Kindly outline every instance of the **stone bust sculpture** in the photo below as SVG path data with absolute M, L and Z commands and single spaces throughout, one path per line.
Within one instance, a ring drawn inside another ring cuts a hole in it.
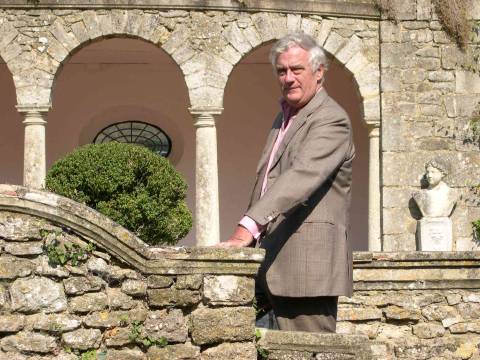
M 428 184 L 426 188 L 416 192 L 413 194 L 413 198 L 417 204 L 420 211 L 423 217 L 435 218 L 438 217 L 449 217 L 451 214 L 457 200 L 457 195 L 455 190 L 450 188 L 442 179 L 448 174 L 448 165 L 442 158 L 434 158 L 425 164 L 425 178 Z

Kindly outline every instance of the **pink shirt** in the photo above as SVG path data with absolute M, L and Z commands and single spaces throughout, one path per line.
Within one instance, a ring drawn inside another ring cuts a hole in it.
M 281 103 L 284 118 L 280 129 L 269 157 L 267 165 L 267 169 L 262 183 L 261 193 L 260 197 L 262 197 L 267 189 L 268 175 L 274 158 L 277 151 L 293 121 L 295 117 L 297 110 L 289 106 L 282 98 Z M 258 224 L 252 219 L 248 216 L 244 216 L 238 224 L 244 227 L 252 234 L 255 239 L 259 238 L 265 227 Z

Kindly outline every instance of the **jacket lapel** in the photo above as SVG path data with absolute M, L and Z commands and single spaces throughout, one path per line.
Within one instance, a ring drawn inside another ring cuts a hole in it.
M 310 115 L 324 102 L 328 95 L 325 90 L 326 89 L 321 89 L 312 99 L 307 105 L 300 110 L 290 126 L 285 136 L 276 153 L 271 166 L 270 171 L 274 168 L 283 154 L 286 148 L 296 133 L 306 122 L 309 115 Z M 275 138 L 273 141 L 275 141 L 276 137 Z
M 267 164 L 272 150 L 280 129 L 282 123 L 283 115 L 282 113 L 279 113 L 276 118 L 268 136 L 265 147 L 258 164 L 256 171 L 257 174 L 259 174 Z

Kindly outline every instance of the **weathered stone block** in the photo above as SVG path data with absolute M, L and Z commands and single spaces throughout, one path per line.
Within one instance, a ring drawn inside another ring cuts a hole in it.
M 449 329 L 452 334 L 463 334 L 468 332 L 475 333 L 480 333 L 480 322 L 478 319 L 477 321 L 469 322 L 460 322 L 449 326 Z
M 382 67 L 394 67 L 398 68 L 407 69 L 414 68 L 415 62 L 415 53 L 418 49 L 410 43 L 404 43 L 400 44 L 394 43 L 382 43 L 381 48 L 382 57 L 381 59 Z
M 35 330 L 39 330 L 59 333 L 74 330 L 80 327 L 82 322 L 81 318 L 74 315 L 66 314 L 52 314 L 48 315 L 40 313 L 32 315 L 27 318 L 27 325 Z
M 162 288 L 166 288 L 170 287 L 173 283 L 174 282 L 172 278 L 167 276 L 157 275 L 152 275 L 147 278 L 147 284 L 148 288 L 154 288 L 152 289 Z
M 86 265 L 87 269 L 91 272 L 95 274 L 102 275 L 107 275 L 109 271 L 109 267 L 107 263 L 104 259 L 95 257 L 92 257 L 87 260 Z
M 78 295 L 83 294 L 87 292 L 97 291 L 102 289 L 106 284 L 104 280 L 99 277 L 93 276 L 88 276 L 84 277 L 71 277 L 63 281 L 65 292 L 70 295 Z
M 383 310 L 383 311 L 387 319 L 400 320 L 418 321 L 421 317 L 421 314 L 419 310 L 411 310 L 396 306 L 390 306 Z
M 470 71 L 460 70 L 456 70 L 455 74 L 456 84 L 456 92 L 459 93 L 476 94 L 480 94 L 480 75 L 477 74 Z
M 453 81 L 455 80 L 455 76 L 453 72 L 451 71 L 430 71 L 428 75 L 428 79 L 433 82 L 448 82 Z
M 421 339 L 417 340 L 413 338 L 408 339 L 395 345 L 395 355 L 401 359 L 452 359 L 452 354 L 456 349 L 455 339 L 447 337 L 441 337 L 443 338 L 425 339 Z
M 254 288 L 255 286 L 253 278 L 233 276 L 229 275 L 225 275 L 221 276 L 207 276 L 204 280 L 204 299 L 209 303 L 214 305 L 227 304 L 232 305 L 239 304 L 237 305 L 247 304 L 253 300 L 254 294 Z
M 62 46 L 69 51 L 71 51 L 77 47 L 80 43 L 76 37 L 72 33 L 67 31 L 62 23 L 62 21 L 58 19 L 51 25 L 51 32 L 55 38 L 59 41 Z
M 480 304 L 478 303 L 461 303 L 457 305 L 456 306 L 456 310 L 457 308 L 459 314 L 465 319 L 467 320 L 474 319 L 480 319 Z M 456 311 L 454 314 L 457 315 Z
M 447 303 L 452 306 L 453 305 L 455 305 L 461 302 L 462 301 L 462 297 L 460 294 L 456 293 L 449 293 L 451 294 L 447 294 L 446 297 Z
M 432 4 L 431 0 L 417 0 L 417 19 L 420 20 L 431 20 Z
M 171 288 L 166 289 L 151 289 L 147 291 L 148 299 L 150 306 L 163 306 L 174 305 L 182 307 L 195 305 L 199 303 L 201 299 L 200 293 L 198 291 L 182 290 Z
M 362 307 L 349 308 L 339 307 L 337 317 L 337 321 L 355 321 L 374 320 L 378 320 L 382 319 L 382 310 L 375 308 L 360 308 Z
M 232 23 L 225 31 L 224 34 L 226 38 L 234 48 L 242 54 L 246 54 L 252 49 L 252 45 L 250 43 L 246 38 L 243 33 L 237 25 L 236 23 Z
M 146 295 L 147 289 L 147 285 L 146 281 L 128 279 L 122 283 L 122 287 L 121 288 L 124 293 L 131 296 L 142 296 Z
M 5 252 L 10 254 L 19 256 L 34 255 L 40 255 L 43 251 L 43 242 L 39 241 L 34 242 L 9 242 L 5 244 L 4 249 Z
M 99 25 L 99 21 L 96 12 L 92 10 L 88 10 L 83 13 L 83 22 L 87 31 L 87 32 L 89 39 L 94 39 L 99 37 L 102 35 L 102 31 L 100 26 Z
M 41 276 L 53 277 L 64 278 L 68 277 L 71 272 L 65 268 L 61 266 L 53 267 L 49 264 L 49 260 L 47 256 L 40 256 L 35 259 L 35 274 Z
M 79 313 L 85 313 L 93 311 L 99 311 L 104 310 L 107 306 L 107 295 L 103 293 L 87 293 L 87 294 L 75 297 L 69 300 L 69 307 L 72 312 Z
M 337 33 L 333 31 L 331 31 L 326 41 L 324 46 L 325 50 L 326 50 L 332 54 L 335 54 L 345 45 L 346 41 L 344 38 Z
M 29 276 L 35 268 L 35 264 L 31 261 L 12 257 L 8 256 L 0 256 L 0 279 L 16 279 L 14 278 Z
M 422 310 L 422 314 L 427 320 L 432 321 L 441 321 L 444 319 L 458 316 L 459 314 L 455 308 L 451 306 L 440 304 L 434 304 L 426 306 Z
M 275 34 L 271 20 L 272 15 L 264 13 L 254 13 L 251 17 L 259 35 L 263 42 L 265 42 L 274 39 L 276 34 Z
M 262 43 L 262 41 L 260 35 L 257 31 L 254 25 L 253 24 L 242 30 L 244 34 L 244 35 L 247 40 L 249 41 L 252 46 L 252 47 L 256 47 Z
M 74 349 L 85 350 L 96 348 L 98 348 L 101 342 L 102 336 L 101 331 L 97 329 L 79 329 L 74 331 L 62 334 L 62 341 L 65 345 L 70 347 Z
M 203 275 L 197 274 L 199 275 L 196 274 L 192 275 L 179 275 L 176 280 L 175 287 L 177 289 L 199 290 L 202 285 L 203 281 Z
M 24 352 L 45 353 L 49 353 L 53 351 L 57 346 L 55 337 L 44 335 L 39 333 L 27 332 L 22 332 L 14 335 L 8 336 L 0 340 L 0 345 L 3 351 L 19 351 Z
M 463 295 L 463 301 L 466 302 L 480 303 L 480 294 L 476 293 L 471 293 Z
M 0 333 L 4 333 L 17 332 L 23 329 L 25 324 L 25 316 L 21 315 L 0 315 Z
M 433 323 L 419 323 L 413 327 L 413 334 L 422 339 L 429 339 L 437 337 L 441 337 L 445 334 L 445 330 L 443 326 L 439 324 Z
M 183 344 L 169 345 L 163 348 L 153 346 L 148 349 L 147 356 L 148 359 L 163 360 L 195 360 L 200 359 L 200 348 L 191 344 L 187 343 L 188 344 Z M 237 358 L 229 358 L 233 360 Z
M 122 349 L 120 350 L 110 349 L 107 351 L 106 360 L 146 360 L 147 356 L 139 349 L 137 348 L 133 348 L 135 349 Z
M 28 215 L 18 214 L 13 215 L 8 212 L 2 211 L 0 214 L 0 237 L 9 240 L 16 241 L 20 241 L 41 240 L 40 230 L 44 224 L 40 219 L 32 217 Z
M 253 308 L 239 307 L 241 308 L 221 308 L 217 309 L 201 308 L 194 311 L 191 315 L 191 335 L 194 343 L 200 345 L 217 343 L 223 341 L 248 341 L 253 339 L 254 333 L 254 326 L 255 312 Z
M 410 337 L 412 335 L 412 331 L 410 327 L 406 325 L 400 325 L 384 324 L 382 323 L 379 328 L 378 333 L 377 340 L 382 341 L 389 339 L 393 339 L 406 338 Z
M 7 291 L 4 286 L 0 285 L 0 310 L 6 310 L 7 308 Z
M 217 346 L 208 349 L 201 353 L 201 360 L 217 360 L 224 359 L 247 360 L 256 359 L 257 354 L 255 346 L 253 343 L 224 343 Z M 301 359 L 300 357 L 295 359 Z
M 165 310 L 150 312 L 147 317 L 144 323 L 142 334 L 145 337 L 149 336 L 155 339 L 165 338 L 170 343 L 181 343 L 185 342 L 188 336 L 188 329 L 185 317 L 183 315 L 181 310 L 173 309 L 169 311 Z
M 40 277 L 36 277 L 29 279 L 18 279 L 14 281 L 10 288 L 11 306 L 13 311 L 28 312 L 42 311 L 47 313 L 64 311 L 67 307 L 67 303 L 63 288 L 61 285 L 49 279 Z
M 117 327 L 110 330 L 105 331 L 104 336 L 105 345 L 108 347 L 120 347 L 129 344 L 133 342 L 131 328 L 123 328 Z
M 124 293 L 118 288 L 107 288 L 107 297 L 108 305 L 111 310 L 126 310 L 131 309 L 136 306 L 136 302 L 129 296 Z

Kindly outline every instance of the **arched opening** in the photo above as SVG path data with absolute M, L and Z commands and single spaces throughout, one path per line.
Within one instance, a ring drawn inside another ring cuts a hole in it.
M 138 39 L 128 38 L 110 38 L 97 41 L 82 48 L 71 56 L 63 65 L 62 69 L 56 76 L 52 97 L 52 108 L 48 115 L 47 136 L 47 170 L 57 160 L 75 148 L 85 144 L 92 143 L 98 134 L 109 125 L 136 122 L 149 124 L 164 131 L 171 141 L 171 150 L 167 157 L 185 177 L 189 186 L 187 201 L 189 207 L 194 214 L 195 173 L 195 134 L 191 116 L 188 110 L 189 102 L 187 89 L 182 72 L 178 66 L 167 53 L 152 44 Z M 193 228 L 190 234 L 180 243 L 194 245 Z
M 267 57 L 272 44 L 267 44 L 251 52 L 238 63 L 231 73 L 225 92 L 224 103 L 224 111 L 218 123 L 219 182 L 221 238 L 227 238 L 247 207 L 255 175 L 255 169 L 274 117 L 280 109 L 279 104 L 280 92 Z M 357 85 L 351 73 L 338 60 L 332 59 L 330 68 L 327 73 L 325 85 L 328 92 L 348 113 L 352 121 L 356 151 L 356 156 L 352 189 L 352 201 L 351 216 L 353 244 L 353 250 L 368 250 L 368 132 L 362 117 L 362 107 Z
M 15 105 L 17 104 L 15 87 L 12 75 L 3 59 L 0 56 L 0 119 L 2 130 L 0 134 L 0 183 L 22 184 L 23 170 L 23 125 L 22 123 L 23 119 L 20 113 L 16 110 Z

